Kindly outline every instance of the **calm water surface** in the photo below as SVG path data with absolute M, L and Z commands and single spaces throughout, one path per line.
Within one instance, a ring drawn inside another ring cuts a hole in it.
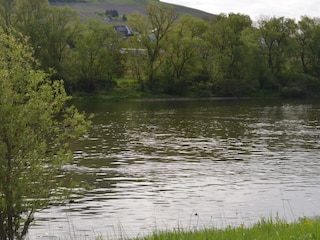
M 158 101 L 134 102 L 78 104 L 79 108 L 95 115 L 90 133 L 74 147 L 74 163 L 64 167 L 64 177 L 89 183 L 94 189 L 84 191 L 84 195 L 74 194 L 72 203 L 44 210 L 36 215 L 37 222 L 30 230 L 29 239 L 95 239 L 98 235 L 108 239 L 124 237 L 133 237 L 139 234 L 146 234 L 152 231 L 182 227 L 186 229 L 209 227 L 224 227 L 228 225 L 252 224 L 264 217 L 279 216 L 291 221 L 303 216 L 320 216 L 320 102 L 296 102 L 280 100 L 259 101 L 255 100 L 215 100 L 213 101 Z

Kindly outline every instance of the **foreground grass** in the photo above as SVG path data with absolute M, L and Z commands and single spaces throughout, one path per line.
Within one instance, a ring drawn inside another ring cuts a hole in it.
M 299 240 L 320 239 L 320 218 L 313 219 L 307 218 L 302 218 L 297 221 L 289 224 L 285 221 L 280 219 L 272 220 L 262 220 L 249 228 L 242 225 L 238 227 L 228 227 L 222 230 L 216 229 L 206 229 L 194 231 L 187 231 L 179 229 L 173 231 L 153 233 L 152 235 L 145 237 L 139 237 L 134 240 L 212 240 L 222 240 L 226 239 L 230 240 L 259 239 L 264 239 Z

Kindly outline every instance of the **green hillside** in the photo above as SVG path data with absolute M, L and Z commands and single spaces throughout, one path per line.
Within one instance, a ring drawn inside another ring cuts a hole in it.
M 128 15 L 135 12 L 139 12 L 143 15 L 149 3 L 156 2 L 160 2 L 157 0 L 97 0 L 74 0 L 70 1 L 66 0 L 51 0 L 50 5 L 58 7 L 69 6 L 77 11 L 84 18 L 103 18 L 103 16 L 98 15 L 108 9 L 116 9 L 120 15 Z M 171 6 L 180 14 L 188 14 L 200 18 L 209 18 L 214 15 L 201 11 L 181 6 L 170 4 L 166 4 Z

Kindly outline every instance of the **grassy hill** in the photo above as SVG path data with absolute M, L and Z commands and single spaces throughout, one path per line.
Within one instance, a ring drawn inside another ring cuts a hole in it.
M 97 0 L 80 0 L 76 1 L 76 0 L 71 1 L 63 0 L 50 0 L 50 5 L 58 7 L 69 6 L 74 9 L 84 18 L 88 18 L 103 19 L 103 16 L 99 15 L 99 13 L 103 13 L 107 10 L 116 9 L 120 15 L 128 15 L 135 12 L 140 12 L 141 14 L 145 14 L 147 5 L 152 2 L 160 2 L 157 0 Z M 187 14 L 191 15 L 195 17 L 204 18 L 211 18 L 213 15 L 202 11 L 181 6 L 170 4 L 166 4 L 171 6 L 180 14 Z

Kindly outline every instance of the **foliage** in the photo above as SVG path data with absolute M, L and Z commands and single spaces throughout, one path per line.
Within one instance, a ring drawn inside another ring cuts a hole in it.
M 249 16 L 238 14 L 220 15 L 211 20 L 201 20 L 187 15 L 176 19 L 174 12 L 165 11 L 170 15 L 165 18 L 174 20 L 167 22 L 162 20 L 164 7 L 160 5 L 150 5 L 147 19 L 138 14 L 131 16 L 130 23 L 139 33 L 136 37 L 136 43 L 132 44 L 133 48 L 146 50 L 144 56 L 128 55 L 128 67 L 137 79 L 138 82 L 145 83 L 150 92 L 165 93 L 175 95 L 204 96 L 247 96 L 261 89 L 270 90 L 277 92 L 282 91 L 283 96 L 311 97 L 319 93 L 320 76 L 319 72 L 320 66 L 317 41 L 319 37 L 319 21 L 305 17 L 297 25 L 294 20 L 281 17 L 263 18 L 254 26 Z M 168 27 L 166 31 L 158 35 L 152 30 L 165 29 L 163 25 Z M 141 59 L 137 62 L 130 61 L 137 58 Z
M 203 34 L 207 30 L 208 24 L 204 20 L 192 18 L 191 16 L 186 15 L 177 21 L 176 25 L 171 33 L 170 37 L 167 41 L 167 46 L 164 66 L 163 66 L 162 70 L 164 77 L 167 81 L 164 85 L 165 93 L 172 94 L 176 94 L 180 95 L 184 93 L 188 87 L 192 86 L 194 79 L 199 75 L 199 71 L 202 67 L 202 59 L 201 50 L 205 45 Z
M 290 43 L 292 34 L 296 31 L 296 25 L 293 19 L 289 19 L 282 17 L 278 18 L 274 17 L 269 19 L 268 18 L 260 20 L 258 28 L 260 33 L 260 42 L 261 40 L 260 48 L 265 60 L 265 63 L 268 69 L 273 73 L 278 73 L 282 71 L 287 61 L 290 56 L 288 50 Z
M 251 28 L 252 23 L 249 16 L 237 14 L 230 14 L 229 16 L 221 15 L 217 18 L 216 23 L 211 26 L 208 32 L 208 43 L 209 41 L 212 48 L 211 54 L 213 61 L 213 67 L 216 75 L 213 78 L 213 82 L 216 90 L 222 95 L 231 96 L 235 96 L 243 94 L 251 83 L 250 68 L 245 59 L 251 62 L 253 61 L 249 59 L 248 51 L 243 38 L 243 34 L 247 29 Z
M 163 63 L 163 59 L 164 53 L 166 49 L 166 41 L 168 36 L 172 29 L 177 18 L 177 14 L 171 9 L 160 3 L 155 4 L 150 4 L 147 9 L 147 15 L 148 16 L 144 17 L 139 14 L 134 15 L 129 21 L 132 27 L 137 30 L 139 34 L 136 39 L 146 51 L 146 58 L 144 63 L 146 67 L 145 69 L 146 81 L 149 89 L 154 90 L 157 88 L 156 75 L 160 68 Z
M 13 34 L 11 30 L 7 29 L 7 33 L 0 29 L 0 56 L 2 60 L 0 66 L 0 196 L 0 239 L 23 239 L 36 211 L 47 206 L 51 201 L 53 196 L 58 193 L 61 180 L 57 179 L 57 174 L 61 171 L 60 166 L 71 159 L 71 155 L 67 148 L 70 142 L 78 139 L 85 131 L 89 123 L 85 119 L 84 115 L 80 114 L 74 107 L 67 107 L 66 103 L 70 99 L 66 94 L 62 81 L 50 81 L 50 75 L 40 70 L 35 70 L 33 66 L 36 60 L 32 57 L 33 50 L 26 46 L 26 42 L 21 35 L 17 41 L 13 36 L 18 34 Z
M 119 14 L 117 10 L 113 9 L 111 10 L 107 10 L 106 9 L 105 14 L 111 16 L 112 18 L 116 18 L 119 17 Z
M 53 68 L 56 72 L 53 77 L 65 79 L 67 87 L 70 88 L 70 78 L 71 78 L 69 70 L 73 62 L 72 48 L 74 44 L 75 40 L 79 33 L 80 28 L 80 24 L 76 17 L 77 17 L 76 12 L 67 7 L 63 8 L 52 8 L 45 9 L 43 18 L 33 22 L 34 26 L 21 32 L 30 37 L 29 41 L 34 50 L 34 55 L 40 62 L 42 69 L 48 72 Z
M 116 33 L 111 26 L 105 24 L 98 21 L 91 20 L 87 24 L 83 26 L 83 30 L 75 42 L 74 58 L 75 58 L 73 75 L 77 78 L 74 81 L 78 84 L 74 87 L 80 89 L 87 91 L 87 92 L 99 90 L 106 90 L 112 88 L 114 85 L 114 78 L 122 76 L 124 71 L 123 60 L 123 56 L 120 52 L 120 38 Z
M 300 61 L 300 67 L 304 73 L 317 77 L 320 73 L 319 63 L 320 61 L 319 55 L 320 53 L 320 48 L 318 43 L 320 39 L 320 30 L 319 19 L 311 18 L 304 16 L 298 23 L 299 31 L 296 32 L 295 40 L 297 43 L 297 57 Z
M 139 237 L 135 240 L 174 240 L 178 239 L 193 240 L 200 240 L 204 239 L 211 240 L 218 239 L 222 240 L 233 239 L 237 240 L 252 239 L 264 239 L 268 240 L 277 239 L 287 240 L 296 239 L 320 239 L 319 231 L 320 225 L 320 220 L 316 219 L 302 218 L 295 222 L 289 223 L 282 219 L 277 218 L 267 220 L 263 219 L 249 228 L 243 225 L 236 227 L 228 227 L 225 229 L 215 229 L 215 228 L 196 231 L 191 230 L 187 231 L 180 229 L 170 232 L 159 232 L 147 237 Z
M 304 73 L 298 73 L 285 72 L 280 75 L 279 76 L 278 78 L 281 84 L 282 88 L 281 87 L 282 96 L 291 98 L 294 97 L 313 97 L 315 92 L 319 92 L 320 90 L 320 84 L 319 79 Z
M 240 14 L 223 14 L 210 18 L 202 19 L 187 15 L 179 16 L 177 12 L 166 4 L 156 1 L 132 1 L 132 4 L 143 6 L 150 2 L 145 11 L 122 17 L 129 20 L 126 24 L 134 34 L 122 40 L 109 25 L 114 24 L 101 21 L 84 21 L 76 12 L 69 8 L 57 8 L 49 6 L 47 0 L 0 0 L 0 25 L 6 30 L 13 27 L 27 37 L 33 49 L 33 55 L 40 63 L 39 69 L 49 72 L 54 68 L 54 74 L 51 78 L 63 78 L 68 92 L 83 91 L 90 92 L 108 91 L 115 87 L 118 78 L 133 78 L 138 86 L 137 90 L 157 94 L 166 94 L 186 96 L 245 96 L 264 91 L 282 92 L 284 96 L 310 97 L 319 95 L 320 75 L 320 21 L 316 18 L 302 17 L 299 21 L 282 17 L 264 17 L 254 24 L 249 16 Z M 117 10 L 106 10 L 111 15 L 117 15 Z

